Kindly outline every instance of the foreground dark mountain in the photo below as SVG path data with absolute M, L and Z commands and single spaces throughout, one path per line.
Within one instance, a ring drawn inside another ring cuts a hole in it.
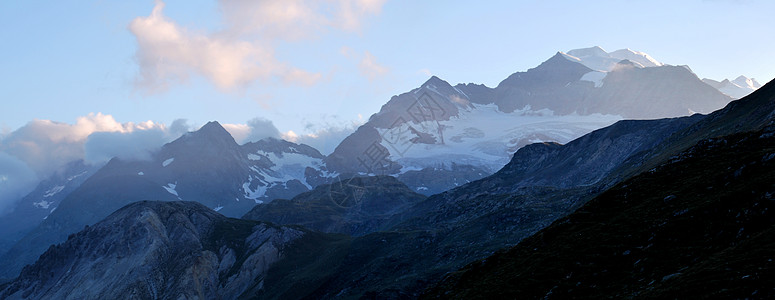
M 617 185 L 567 217 L 562 219 L 511 249 L 496 254 L 481 262 L 472 264 L 449 276 L 427 294 L 428 298 L 490 299 L 497 298 L 631 298 L 775 298 L 775 289 L 771 284 L 775 276 L 775 196 L 775 127 L 766 130 L 704 140 L 663 165 Z
M 67 195 L 50 215 L 14 245 L 0 260 L 0 277 L 11 278 L 17 275 L 24 265 L 31 263 L 51 245 L 65 241 L 67 236 L 101 220 L 116 210 L 130 203 L 145 200 L 175 201 L 179 200 L 196 201 L 227 216 L 240 217 L 258 203 L 276 198 L 289 198 L 310 189 L 307 178 L 323 181 L 322 155 L 311 147 L 274 139 L 268 139 L 240 146 L 217 122 L 210 122 L 197 131 L 188 133 L 164 146 L 147 161 L 128 161 L 115 158 L 109 162 Z
M 336 179 L 334 183 L 321 185 L 309 192 L 302 193 L 290 200 L 278 199 L 268 203 L 256 205 L 251 211 L 244 215 L 242 219 L 265 221 L 277 224 L 298 225 L 311 229 L 326 232 L 341 233 L 358 236 L 377 231 L 387 229 L 387 222 L 394 216 L 404 212 L 418 202 L 427 198 L 422 195 L 411 191 L 402 183 L 390 176 L 375 176 L 373 177 L 358 177 L 347 179 Z
M 0 291 L 0 298 L 7 299 L 126 299 L 235 299 L 242 295 L 249 296 L 262 288 L 267 269 L 271 264 L 285 256 L 284 250 L 292 245 L 303 251 L 311 251 L 306 246 L 331 238 L 299 228 L 281 227 L 265 223 L 227 218 L 198 203 L 192 202 L 150 202 L 144 201 L 131 204 L 112 214 L 108 218 L 69 237 L 65 243 L 52 247 L 34 264 L 25 268 L 19 277 Z

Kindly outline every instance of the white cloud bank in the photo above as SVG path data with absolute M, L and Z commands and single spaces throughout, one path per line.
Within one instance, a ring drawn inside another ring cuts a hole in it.
M 258 117 L 248 121 L 247 124 L 221 124 L 232 136 L 238 144 L 242 144 L 250 142 L 255 142 L 268 137 L 277 138 L 281 138 L 281 133 L 275 126 L 272 121 Z
M 304 70 L 278 60 L 274 54 L 274 45 L 279 41 L 313 38 L 320 35 L 323 31 L 334 29 L 348 31 L 358 31 L 365 17 L 379 13 L 385 0 L 337 0 L 327 1 L 305 0 L 265 0 L 259 1 L 237 0 L 220 0 L 219 4 L 225 29 L 219 32 L 205 33 L 193 31 L 179 25 L 164 15 L 165 2 L 158 1 L 149 16 L 136 18 L 127 26 L 137 40 L 138 46 L 135 57 L 139 67 L 139 73 L 135 83 L 138 88 L 150 93 L 165 91 L 170 85 L 185 82 L 192 73 L 203 76 L 213 82 L 217 87 L 225 90 L 246 86 L 255 81 L 279 80 L 285 83 L 305 85 L 313 85 L 323 77 L 321 73 Z
M 118 156 L 129 151 L 119 149 L 122 147 L 146 148 L 162 146 L 163 140 L 170 139 L 166 126 L 149 121 L 137 123 L 119 123 L 110 115 L 99 113 L 77 118 L 75 125 L 47 120 L 33 120 L 17 130 L 10 133 L 0 141 L 0 150 L 19 159 L 29 166 L 40 177 L 46 177 L 66 164 L 74 160 L 83 159 L 93 162 L 97 162 L 99 157 Z M 164 137 L 149 142 L 143 132 L 151 132 L 158 131 L 160 136 Z M 116 141 L 108 141 L 109 137 L 108 133 L 126 136 L 121 144 Z M 102 146 L 107 143 L 113 143 L 116 147 L 112 151 Z M 90 137 L 95 133 L 105 133 L 97 137 Z M 96 155 L 87 157 L 86 152 Z M 87 146 L 96 147 L 88 150 Z M 93 141 L 87 142 L 91 139 L 98 139 Z M 106 140 L 101 143 L 99 139 Z
M 118 122 L 110 115 L 98 113 L 78 118 L 74 124 L 61 123 L 48 120 L 33 120 L 15 131 L 5 134 L 0 142 L 0 213 L 33 189 L 39 180 L 46 178 L 70 162 L 83 159 L 88 163 L 103 163 L 114 157 L 129 159 L 147 159 L 151 152 L 189 130 L 185 120 L 176 120 L 169 128 L 163 124 L 150 121 L 135 123 L 131 122 L 123 123 Z

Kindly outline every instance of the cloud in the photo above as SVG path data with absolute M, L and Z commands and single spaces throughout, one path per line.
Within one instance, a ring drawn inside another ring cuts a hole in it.
M 250 141 L 257 141 L 269 137 L 276 138 L 280 138 L 280 132 L 271 121 L 263 118 L 255 118 L 247 122 L 247 124 L 251 129 L 250 135 L 246 138 Z
M 340 9 L 338 12 L 338 23 L 336 26 L 345 30 L 356 31 L 360 28 L 364 16 L 379 14 L 386 0 L 339 0 Z
M 293 131 L 291 130 L 288 131 L 281 134 L 281 138 L 288 141 L 296 143 L 298 143 L 299 137 L 299 135 Z
M 147 160 L 151 158 L 151 153 L 170 141 L 170 138 L 162 128 L 156 128 L 149 130 L 141 130 L 127 133 L 117 132 L 96 132 L 91 134 L 84 145 L 85 151 L 84 159 L 88 162 L 105 162 L 114 157 L 116 157 L 126 160 Z
M 270 39 L 291 40 L 314 38 L 328 30 L 335 29 L 351 32 L 357 32 L 362 28 L 363 20 L 369 16 L 379 14 L 386 0 L 332 0 L 326 1 L 310 0 L 220 0 L 219 4 L 227 30 L 230 35 L 243 36 L 259 36 Z
M 373 54 L 368 51 L 364 51 L 364 55 L 360 56 L 351 48 L 346 46 L 340 47 L 340 54 L 345 57 L 358 62 L 358 67 L 360 75 L 366 77 L 369 81 L 373 81 L 378 78 L 388 73 L 389 69 L 381 64 L 377 63 L 376 58 Z
M 74 160 L 85 159 L 89 162 L 97 163 L 116 155 L 122 155 L 132 149 L 155 147 L 161 146 L 165 141 L 171 140 L 180 135 L 171 134 L 164 124 L 155 123 L 151 121 L 136 123 L 131 122 L 119 123 L 110 115 L 98 113 L 77 118 L 76 124 L 61 123 L 48 120 L 33 120 L 22 127 L 8 134 L 0 143 L 0 150 L 22 161 L 40 178 L 45 178 L 66 164 Z M 164 138 L 157 138 L 150 144 L 149 136 L 144 132 L 158 132 L 153 134 Z M 91 138 L 94 133 L 105 133 Z M 180 123 L 175 127 L 180 130 Z M 121 151 L 122 146 L 127 149 Z
M 118 122 L 110 115 L 98 113 L 77 118 L 75 124 L 61 123 L 48 120 L 33 120 L 17 130 L 5 133 L 0 143 L 0 215 L 12 208 L 14 203 L 32 190 L 39 181 L 48 177 L 72 161 L 83 160 L 87 163 L 100 164 L 114 157 L 126 159 L 147 159 L 152 151 L 188 131 L 190 127 L 184 119 L 175 120 L 169 128 L 162 124 L 150 121 L 135 123 L 131 122 L 123 123 Z
M 376 58 L 369 52 L 366 50 L 362 59 L 359 64 L 359 68 L 361 75 L 365 76 L 371 81 L 372 81 L 384 75 L 388 72 L 388 68 L 381 65 L 376 62 Z
M 251 97 L 253 100 L 263 108 L 267 110 L 272 109 L 275 105 L 275 103 L 273 103 L 274 98 L 272 95 L 268 94 L 258 94 L 260 95 L 255 95 Z
M 219 89 L 226 90 L 246 86 L 254 82 L 277 80 L 287 84 L 313 85 L 322 79 L 322 74 L 294 67 L 277 59 L 274 54 L 274 45 L 279 41 L 288 41 L 314 38 L 331 29 L 358 31 L 365 17 L 380 13 L 384 0 L 337 0 L 327 1 L 305 0 L 267 0 L 259 1 L 237 0 L 220 0 L 219 4 L 224 27 L 221 31 L 209 33 L 195 32 L 179 25 L 164 15 L 164 1 L 158 1 L 149 16 L 136 18 L 127 26 L 137 40 L 138 46 L 135 57 L 139 67 L 139 74 L 135 81 L 136 87 L 149 93 L 162 92 L 172 85 L 186 82 L 191 74 L 201 75 L 213 82 Z
M 284 137 L 293 138 L 293 142 L 305 144 L 309 145 L 315 148 L 325 155 L 332 153 L 339 144 L 348 136 L 354 132 L 358 127 L 364 123 L 363 117 L 359 114 L 357 120 L 343 120 L 338 116 L 325 116 L 323 122 L 308 122 L 305 127 L 306 134 L 297 134 L 294 132 L 287 132 Z
M 296 143 L 306 144 L 316 149 L 325 155 L 332 153 L 339 144 L 348 136 L 354 132 L 357 127 L 345 126 L 347 127 L 332 127 L 318 130 L 314 133 L 303 135 L 296 138 Z
M 25 195 L 33 190 L 38 180 L 33 170 L 28 167 L 24 162 L 15 157 L 0 151 L 0 215 L 7 213 L 13 208 L 13 205 Z
M 246 124 L 230 124 L 226 123 L 221 125 L 235 140 L 239 144 L 243 144 L 250 134 L 251 128 Z
M 190 73 L 196 73 L 209 79 L 220 89 L 229 89 L 240 86 L 244 86 L 255 80 L 267 80 L 273 77 L 279 78 L 286 82 L 296 82 L 307 85 L 313 84 L 321 78 L 320 74 L 303 71 L 286 65 L 275 58 L 272 48 L 245 41 L 191 32 L 179 26 L 163 15 L 164 2 L 158 1 L 150 16 L 136 18 L 129 24 L 129 29 L 137 38 L 138 48 L 135 57 L 140 69 L 140 74 L 136 81 L 137 86 L 151 92 L 163 91 L 172 84 L 186 82 Z
M 182 119 L 177 119 L 173 121 L 169 127 L 169 134 L 174 137 L 178 137 L 192 130 L 191 125 L 188 124 L 188 119 L 184 119 L 180 118 Z
M 418 74 L 422 75 L 426 77 L 428 77 L 432 76 L 432 72 L 428 69 L 427 68 L 423 68 L 419 70 L 418 69 L 417 74 Z
M 255 142 L 269 137 L 276 138 L 280 138 L 283 136 L 280 132 L 270 120 L 258 117 L 248 121 L 247 124 L 223 124 L 222 126 L 230 133 L 237 143 L 242 144 L 250 142 Z

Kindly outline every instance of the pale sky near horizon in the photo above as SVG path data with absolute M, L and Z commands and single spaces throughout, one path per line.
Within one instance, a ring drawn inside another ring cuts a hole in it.
M 775 77 L 775 39 L 769 36 L 775 0 L 601 1 L 397 1 L 393 0 L 267 1 L 201 0 L 133 1 L 5 1 L 0 4 L 0 100 L 0 138 L 36 119 L 74 124 L 79 117 L 100 113 L 111 116 L 119 123 L 151 121 L 169 126 L 174 119 L 185 118 L 193 128 L 213 119 L 228 124 L 244 124 L 254 118 L 270 119 L 281 133 L 313 134 L 360 124 L 393 96 L 420 86 L 432 73 L 452 84 L 464 82 L 483 83 L 493 88 L 510 74 L 537 66 L 557 52 L 598 45 L 610 52 L 624 47 L 645 52 L 663 63 L 690 66 L 700 78 L 724 79 L 746 74 L 764 84 Z

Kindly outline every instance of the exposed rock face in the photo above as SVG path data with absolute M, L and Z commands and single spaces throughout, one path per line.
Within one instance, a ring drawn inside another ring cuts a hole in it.
M 234 299 L 246 292 L 261 289 L 263 278 L 271 265 L 282 257 L 281 250 L 306 234 L 301 230 L 227 218 L 198 203 L 192 202 L 152 202 L 144 201 L 131 204 L 114 213 L 104 220 L 69 237 L 65 243 L 50 247 L 35 264 L 25 267 L 20 276 L 0 292 L 1 299 L 117 299 L 121 298 L 150 299 Z
M 403 212 L 427 197 L 409 190 L 403 183 L 390 176 L 376 176 L 372 177 L 358 177 L 346 179 L 336 180 L 331 184 L 322 185 L 309 192 L 303 193 L 290 200 L 278 199 L 272 202 L 258 205 L 244 216 L 243 219 L 266 221 L 278 224 L 297 224 L 308 228 L 325 232 L 341 233 L 358 236 L 381 230 L 386 230 L 387 221 L 395 215 Z

